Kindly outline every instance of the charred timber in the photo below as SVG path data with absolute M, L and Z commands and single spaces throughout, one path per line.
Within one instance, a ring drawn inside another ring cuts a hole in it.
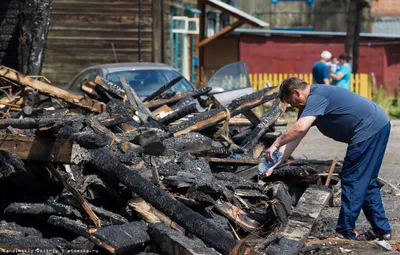
M 208 87 L 207 87 L 188 93 L 180 93 L 170 98 L 164 99 L 157 99 L 145 102 L 145 105 L 151 110 L 155 109 L 163 105 L 171 105 L 177 102 L 187 96 L 192 96 L 190 97 L 196 98 L 202 95 L 204 95 L 210 92 L 212 88 Z
M 113 180 L 121 182 L 132 191 L 139 195 L 157 209 L 162 212 L 180 225 L 186 230 L 192 233 L 217 250 L 225 254 L 234 248 L 237 243 L 228 233 L 222 230 L 198 213 L 193 211 L 180 202 L 173 199 L 162 189 L 154 185 L 138 173 L 131 170 L 121 163 L 116 158 L 112 157 L 108 149 L 104 148 L 100 148 L 95 150 L 89 149 L 89 162 L 90 166 L 104 176 Z
M 191 103 L 193 104 L 186 105 L 170 113 L 166 116 L 160 119 L 159 122 L 165 125 L 167 125 L 175 121 L 188 115 L 197 111 L 197 108 L 195 103 Z
M 243 142 L 241 147 L 248 151 L 252 150 L 257 144 L 263 136 L 280 116 L 285 112 L 286 108 L 286 104 L 281 102 L 279 98 L 277 98 L 273 103 L 271 108 L 267 111 L 265 112 L 261 118 L 261 122 L 256 126 L 246 138 Z
M 183 79 L 183 76 L 179 76 L 170 81 L 166 84 L 161 87 L 156 91 L 144 99 L 143 102 L 146 102 L 154 99 L 170 88 Z
M 247 111 L 253 108 L 269 101 L 277 97 L 279 88 L 277 86 L 272 88 L 266 88 L 260 91 L 251 94 L 243 96 L 233 101 L 226 108 L 219 108 L 208 111 L 191 118 L 190 119 L 172 127 L 171 127 L 170 131 L 174 133 L 174 137 L 180 135 L 193 131 L 201 130 L 214 125 L 224 120 L 228 117 L 232 117 L 239 114 Z
M 24 75 L 12 69 L 8 68 L 4 66 L 0 66 L 0 78 L 7 81 L 14 83 L 24 87 L 30 87 L 37 90 L 40 93 L 44 95 L 60 99 L 66 102 L 83 108 L 98 113 L 105 112 L 106 106 L 104 103 L 82 96 L 71 93 L 67 91 L 32 78 Z

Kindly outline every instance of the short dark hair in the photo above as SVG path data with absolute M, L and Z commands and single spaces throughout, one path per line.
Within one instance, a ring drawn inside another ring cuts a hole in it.
M 298 89 L 302 90 L 305 89 L 308 84 L 304 80 L 294 77 L 290 77 L 292 78 L 285 79 L 280 86 L 279 94 L 279 98 L 283 101 L 286 101 L 287 98 L 293 94 L 294 89 Z
M 339 57 L 339 59 L 344 60 L 347 62 L 349 62 L 352 58 L 352 57 L 346 54 L 341 54 Z

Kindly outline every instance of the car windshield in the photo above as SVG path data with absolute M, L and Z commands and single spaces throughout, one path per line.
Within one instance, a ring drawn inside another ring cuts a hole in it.
M 145 97 L 150 95 L 159 89 L 159 88 L 180 75 L 178 72 L 171 70 L 131 70 L 127 71 L 124 71 L 109 73 L 106 78 L 108 80 L 116 84 L 121 87 L 123 87 L 118 77 L 119 76 L 123 76 L 126 80 L 129 85 L 134 89 L 138 96 Z M 190 92 L 194 90 L 193 86 L 185 79 L 182 80 L 166 91 L 167 92 Z

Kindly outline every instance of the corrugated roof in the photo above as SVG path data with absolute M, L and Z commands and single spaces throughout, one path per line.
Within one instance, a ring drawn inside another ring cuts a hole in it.
M 234 7 L 230 5 L 219 0 L 203 0 L 204 3 L 208 4 L 216 9 L 217 9 L 223 12 L 226 12 L 238 19 L 243 19 L 249 24 L 260 27 L 269 27 L 269 24 L 253 16 Z
M 400 35 L 400 17 L 385 17 L 377 19 L 373 22 L 372 28 L 372 32 L 375 33 L 379 33 L 396 35 Z
M 295 36 L 314 36 L 327 37 L 342 36 L 346 36 L 346 32 L 334 32 L 312 31 L 289 31 L 285 30 L 279 31 L 280 30 L 257 29 L 253 29 L 237 28 L 231 33 L 242 34 L 250 34 L 266 36 L 274 35 Z M 398 34 L 371 33 L 360 33 L 360 36 L 363 37 L 380 38 L 385 39 L 400 39 L 400 33 Z

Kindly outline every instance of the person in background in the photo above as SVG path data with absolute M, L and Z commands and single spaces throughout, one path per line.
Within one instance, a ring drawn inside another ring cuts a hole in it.
M 352 70 L 350 65 L 349 62 L 351 59 L 351 57 L 345 54 L 341 54 L 339 57 L 340 66 L 339 67 L 336 71 L 336 73 L 331 73 L 330 75 L 332 79 L 333 79 L 332 84 L 333 85 L 344 88 L 348 90 L 350 90 L 350 82 Z
M 335 55 L 333 58 L 332 56 L 332 61 L 328 62 L 327 64 L 329 68 L 329 73 L 332 74 L 332 73 L 335 74 L 340 65 L 339 64 L 338 58 Z
M 323 51 L 321 54 L 321 60 L 315 63 L 312 69 L 313 81 L 313 83 L 318 84 L 324 84 L 329 85 L 330 83 L 329 69 L 327 65 L 327 63 L 333 55 L 328 51 Z

